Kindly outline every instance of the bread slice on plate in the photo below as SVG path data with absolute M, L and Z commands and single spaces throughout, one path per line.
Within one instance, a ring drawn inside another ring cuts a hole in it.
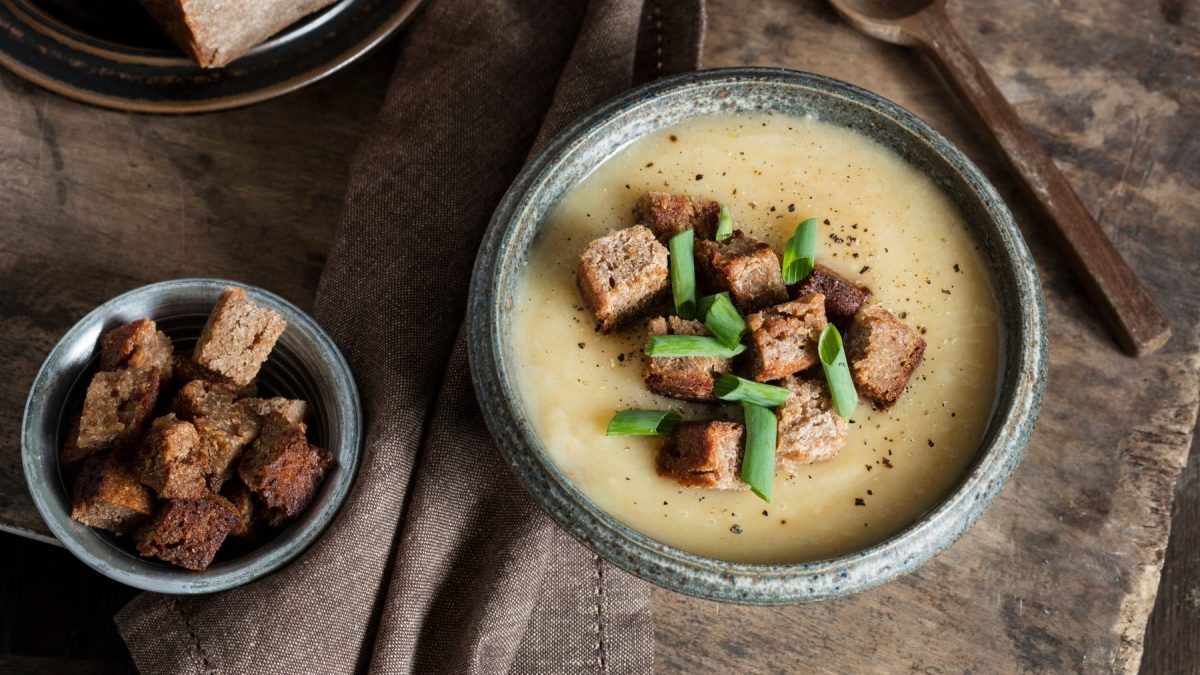
M 320 9 L 333 4 L 339 0 L 141 0 L 143 5 L 179 46 L 203 68 L 216 68 L 223 67 L 294 22 Z

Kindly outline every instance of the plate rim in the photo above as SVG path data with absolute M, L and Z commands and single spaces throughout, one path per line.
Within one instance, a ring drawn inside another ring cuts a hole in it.
M 245 107 L 280 97 L 327 78 L 364 56 L 389 38 L 408 22 L 426 4 L 424 0 L 403 0 L 392 11 L 388 18 L 363 38 L 342 50 L 335 56 L 304 72 L 249 91 L 200 100 L 160 99 L 147 99 L 105 94 L 77 86 L 60 78 L 49 75 L 21 59 L 0 38 L 0 66 L 36 86 L 73 100 L 107 109 L 139 113 L 178 114 L 213 112 Z M 10 0 L 0 0 L 0 9 L 13 13 L 18 12 Z M 40 32 L 37 28 L 22 22 L 21 27 Z M 279 38 L 277 33 L 265 42 L 270 42 Z M 74 47 L 65 46 L 72 52 L 79 51 Z M 218 73 L 222 69 L 212 69 L 211 73 Z

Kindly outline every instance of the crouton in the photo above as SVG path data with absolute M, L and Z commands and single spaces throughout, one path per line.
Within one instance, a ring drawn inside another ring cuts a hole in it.
M 794 476 L 798 474 L 800 466 L 830 459 L 846 445 L 848 422 L 834 412 L 831 397 L 823 380 L 801 378 L 789 376 L 780 383 L 792 392 L 787 401 L 775 410 L 778 421 L 777 466 Z
M 230 535 L 242 539 L 256 539 L 260 532 L 258 517 L 258 509 L 253 495 L 249 489 L 239 481 L 231 480 L 223 489 L 221 494 L 226 498 L 233 507 L 238 516 L 238 522 L 230 532 Z
M 780 304 L 747 317 L 747 325 L 750 332 L 749 350 L 751 375 L 757 381 L 764 382 L 779 379 L 818 364 L 819 358 L 817 348 L 821 334 L 826 325 L 824 296 L 818 293 Z
M 124 534 L 153 513 L 154 499 L 150 491 L 139 482 L 123 452 L 109 451 L 104 453 L 93 455 L 84 462 L 73 487 L 73 502 L 71 517 L 88 526 L 106 530 L 118 535 Z
M 66 434 L 62 441 L 62 447 L 59 457 L 60 464 L 64 465 L 73 464 L 87 457 L 89 454 L 81 450 L 78 444 L 79 433 L 81 417 L 81 413 L 77 413 L 72 415 L 68 423 Z
M 713 401 L 713 385 L 716 378 L 732 371 L 733 360 L 729 358 L 709 357 L 647 357 L 644 380 L 648 389 L 657 394 L 690 401 Z M 652 336 L 673 334 L 707 336 L 712 335 L 700 321 L 685 320 L 675 316 L 653 318 L 648 323 L 648 333 Z
M 697 239 L 711 239 L 715 236 L 720 214 L 720 204 L 712 199 L 693 198 L 683 194 L 670 194 L 662 192 L 648 192 L 640 198 L 635 208 L 637 223 L 650 229 L 660 242 L 665 244 L 675 235 L 688 229 L 693 229 Z
M 787 301 L 787 293 L 782 276 L 779 258 L 767 243 L 746 236 L 739 230 L 735 230 L 732 236 L 721 242 L 705 240 L 697 241 L 695 247 L 698 270 L 712 292 L 727 291 L 744 314 Z
M 578 262 L 577 281 L 585 301 L 592 307 L 604 333 L 645 314 L 669 296 L 668 252 L 648 228 L 639 225 L 610 233 L 589 243 L 585 248 Z
M 842 328 L 847 327 L 855 314 L 870 295 L 869 289 L 855 284 L 824 265 L 816 264 L 808 277 L 793 288 L 792 297 L 799 298 L 820 292 L 825 298 L 825 311 L 827 320 Z
M 240 385 L 233 383 L 227 378 L 196 363 L 192 358 L 192 352 L 174 354 L 172 358 L 172 383 L 175 388 L 182 388 L 192 381 L 199 380 L 222 384 L 229 384 L 236 389 L 235 398 L 253 397 L 257 395 L 257 381 L 252 379 L 248 384 Z
M 198 432 L 190 422 L 177 419 L 173 413 L 154 420 L 138 448 L 136 463 L 139 480 L 165 499 L 197 499 L 208 493 L 208 479 L 212 471 L 207 455 L 201 445 Z
M 743 490 L 749 487 L 740 480 L 740 466 L 745 447 L 745 427 L 741 423 L 714 420 L 703 422 L 683 422 L 676 429 L 670 440 L 660 448 L 656 460 L 656 471 L 661 476 L 674 479 L 683 487 Z
M 868 305 L 860 309 L 853 319 L 845 341 L 845 348 L 852 376 L 858 391 L 882 409 L 891 408 L 905 391 L 908 381 L 922 360 L 926 344 L 917 332 L 906 325 L 885 309 L 877 305 Z
M 276 523 L 281 518 L 293 518 L 305 509 L 312 500 L 326 472 L 333 463 L 333 456 L 326 450 L 310 445 L 305 438 L 306 426 L 302 423 L 292 423 L 279 412 L 271 412 L 264 418 L 258 437 L 243 455 L 238 465 L 238 476 L 261 500 L 268 507 L 277 513 Z
M 127 368 L 155 370 L 159 375 L 160 383 L 165 383 L 171 379 L 173 347 L 172 341 L 164 332 L 158 331 L 155 322 L 147 318 L 143 318 L 110 330 L 100 337 L 101 356 L 100 367 L 101 371 L 113 371 Z
M 277 412 L 283 415 L 289 422 L 296 423 L 303 422 L 307 414 L 307 403 L 302 400 L 279 397 L 267 398 L 269 399 L 255 398 L 248 398 L 237 402 L 240 409 L 264 419 L 270 412 Z
M 132 446 L 136 442 L 155 403 L 159 387 L 159 377 L 156 371 L 148 369 L 123 369 L 97 373 L 90 382 L 85 398 L 76 442 L 82 457 L 102 450 Z
M 261 418 L 236 406 L 233 409 L 198 418 L 193 422 L 199 436 L 202 449 L 210 464 L 209 488 L 214 491 L 219 490 L 222 484 L 232 476 L 242 453 L 259 434 Z
M 135 535 L 135 544 L 139 554 L 160 559 L 178 566 L 197 571 L 205 570 L 212 562 L 218 550 L 228 535 L 239 522 L 238 512 L 225 498 L 218 495 L 208 495 L 198 499 L 186 499 L 168 500 L 153 519 L 143 525 Z
M 223 376 L 238 385 L 245 385 L 252 382 L 286 326 L 286 322 L 277 312 L 255 305 L 247 299 L 245 290 L 240 288 L 226 288 L 210 314 L 195 347 L 193 358 L 198 364 Z
M 191 421 L 197 418 L 227 412 L 234 410 L 237 399 L 238 387 L 232 384 L 199 379 L 188 382 L 180 389 L 170 404 L 170 409 L 181 418 Z

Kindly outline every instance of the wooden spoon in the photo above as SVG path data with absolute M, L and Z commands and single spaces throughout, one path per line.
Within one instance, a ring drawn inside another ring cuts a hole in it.
M 1136 356 L 1148 354 L 1163 346 L 1171 336 L 1168 319 L 1089 213 L 1050 157 L 1008 103 L 949 21 L 944 0 L 830 0 L 833 7 L 849 24 L 865 34 L 890 43 L 921 48 L 932 59 L 964 103 L 983 122 L 1012 169 L 1022 179 L 1040 209 L 1043 222 L 1050 225 L 1062 250 L 1113 334 L 1127 353 Z

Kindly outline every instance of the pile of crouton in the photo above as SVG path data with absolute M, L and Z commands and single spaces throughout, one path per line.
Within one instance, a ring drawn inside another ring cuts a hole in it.
M 736 359 L 700 356 L 647 358 L 643 379 L 648 389 L 660 395 L 695 402 L 717 402 L 712 390 L 715 380 L 728 372 L 787 388 L 793 395 L 775 411 L 778 419 L 777 470 L 794 477 L 803 465 L 832 458 L 846 444 L 847 421 L 836 414 L 820 367 L 818 340 L 829 321 L 846 334 L 844 343 L 851 374 L 859 394 L 884 410 L 897 402 L 922 359 L 926 344 L 918 333 L 880 305 L 868 303 L 871 292 L 818 263 L 806 279 L 788 288 L 784 283 L 779 256 L 768 244 L 737 231 L 721 242 L 715 239 L 721 207 L 716 201 L 679 194 L 649 192 L 636 203 L 636 225 L 611 232 L 587 244 L 578 262 L 577 280 L 582 296 L 593 310 L 602 333 L 625 329 L 644 319 L 648 335 L 711 335 L 703 323 L 666 314 L 671 296 L 667 242 L 678 233 L 692 229 L 698 282 L 706 293 L 727 292 L 746 320 L 749 333 L 746 353 Z M 656 457 L 657 472 L 688 488 L 746 489 L 739 477 L 746 432 L 741 422 L 711 420 L 682 422 Z
M 226 288 L 211 313 L 191 355 L 175 353 L 172 341 L 149 317 L 110 330 L 100 338 L 100 370 L 91 378 L 81 412 L 73 419 L 59 457 L 66 476 L 74 478 L 72 518 L 82 523 L 120 535 L 132 534 L 137 553 L 193 570 L 206 570 L 229 535 L 254 543 L 272 528 L 282 527 L 307 509 L 334 460 L 329 452 L 307 442 L 306 402 L 279 397 L 258 398 L 257 375 L 287 324 L 278 313 L 250 302 L 242 288 Z

